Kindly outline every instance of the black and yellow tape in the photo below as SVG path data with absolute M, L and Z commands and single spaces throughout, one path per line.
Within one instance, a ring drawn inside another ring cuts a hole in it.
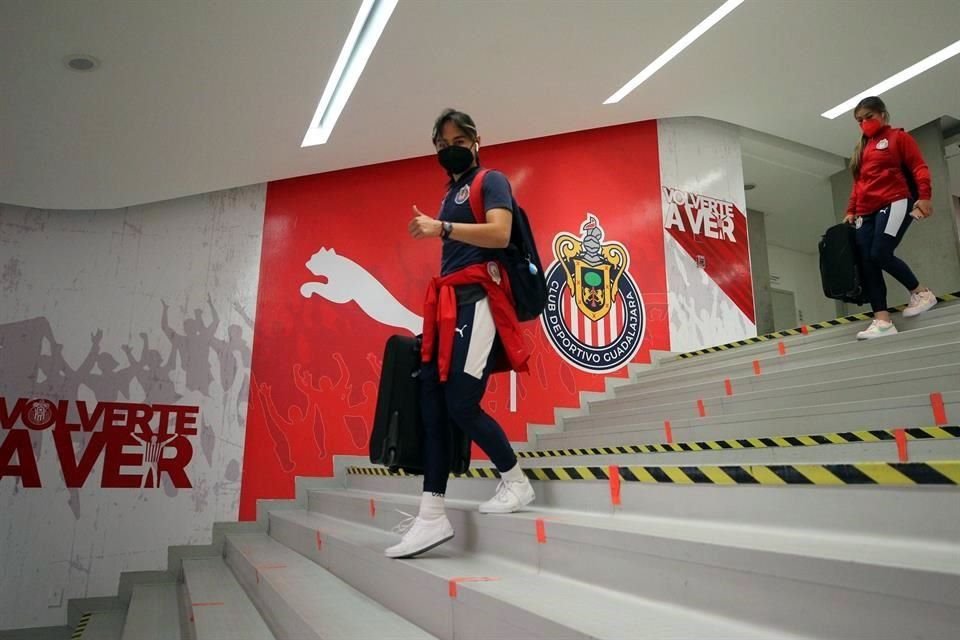
M 90 619 L 93 614 L 89 612 L 83 614 L 79 622 L 73 632 L 70 640 L 81 640 L 88 625 Z
M 601 447 L 525 451 L 517 452 L 518 457 L 527 459 L 592 455 L 645 454 L 683 452 L 716 451 L 738 449 L 753 449 L 791 447 L 802 447 L 870 442 L 895 441 L 895 429 L 881 429 L 810 435 L 731 439 L 727 440 L 633 445 Z M 908 440 L 935 440 L 960 438 L 960 426 L 946 425 L 942 426 L 908 428 L 904 430 Z
M 670 484 L 831 486 L 846 485 L 899 486 L 938 485 L 960 486 L 960 460 L 917 463 L 885 463 L 765 465 L 632 466 L 620 466 L 617 471 L 623 481 L 650 484 Z M 530 467 L 523 471 L 531 480 L 552 481 L 609 481 L 609 467 L 596 466 Z M 353 467 L 346 469 L 349 475 L 410 477 L 416 475 L 380 467 Z M 485 479 L 494 479 L 500 476 L 494 468 L 474 468 L 461 475 L 451 477 Z
M 799 335 L 803 334 L 803 326 L 798 328 L 783 330 L 763 335 L 695 351 L 683 353 L 677 356 L 678 359 L 686 359 L 708 354 L 726 351 L 753 344 Z M 873 312 L 868 312 L 850 315 L 826 321 L 806 325 L 808 332 L 844 325 L 859 321 L 868 320 L 874 316 Z M 939 296 L 937 301 L 946 302 L 960 300 L 960 291 Z M 892 312 L 898 312 L 903 310 L 907 305 L 899 305 L 888 310 Z

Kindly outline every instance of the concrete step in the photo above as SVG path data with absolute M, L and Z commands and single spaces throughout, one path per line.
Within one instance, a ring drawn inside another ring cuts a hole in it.
M 816 403 L 814 398 L 809 405 L 761 411 L 707 416 L 703 418 L 689 418 L 671 419 L 671 426 L 675 441 L 717 440 L 735 438 L 770 437 L 793 433 L 814 433 L 827 429 L 837 431 L 894 427 L 935 422 L 929 393 L 875 400 L 861 400 L 824 404 Z M 646 443 L 663 441 L 664 421 L 639 421 L 608 426 L 603 416 L 587 416 L 575 431 L 542 432 L 538 434 L 536 449 L 556 449 L 621 445 L 625 443 Z M 950 391 L 942 394 L 947 422 L 960 416 L 960 392 Z
M 617 410 L 563 419 L 563 430 L 568 431 L 586 428 L 688 418 L 693 419 L 701 416 L 737 414 L 781 408 L 801 407 L 813 404 L 832 404 L 856 399 L 862 401 L 876 400 L 897 396 L 921 395 L 937 392 L 960 391 L 960 362 L 941 366 L 885 372 L 848 378 L 829 376 L 822 380 L 806 384 L 763 389 L 759 391 L 744 391 L 730 384 L 731 395 L 726 395 L 726 389 L 715 388 L 708 396 L 663 399 Z
M 69 626 L 65 625 L 60 626 L 46 627 L 36 627 L 24 629 L 16 629 L 0 630 L 0 640 L 75 640 L 73 629 Z
M 193 638 L 200 640 L 276 640 L 254 605 L 224 561 L 222 557 L 184 559 L 182 563 L 185 591 L 191 618 Z
M 600 585 L 628 595 L 687 606 L 722 616 L 805 635 L 846 638 L 854 634 L 906 633 L 921 626 L 928 637 L 947 637 L 960 616 L 960 545 L 919 545 L 906 540 L 864 539 L 825 534 L 814 537 L 802 531 L 639 516 L 586 514 L 553 509 L 500 516 L 479 515 L 476 502 L 448 500 L 447 514 L 459 535 L 448 552 L 462 554 L 487 554 L 585 583 Z M 399 512 L 415 512 L 418 497 L 377 493 L 377 516 L 371 519 L 368 510 L 369 493 L 352 491 L 314 491 L 309 494 L 310 511 L 389 532 L 404 516 Z M 797 601 L 811 602 L 811 596 L 817 601 L 818 619 L 814 622 L 796 607 Z M 729 598 L 716 584 L 736 585 L 737 598 Z M 924 617 L 935 611 L 940 623 L 931 626 Z M 848 563 L 846 571 L 837 571 L 836 562 Z
M 142 584 L 134 585 L 122 633 L 122 640 L 181 640 L 180 616 L 178 586 L 175 582 L 161 584 Z
M 227 536 L 225 543 L 226 560 L 274 630 L 278 638 L 293 640 L 352 640 L 356 638 L 389 638 L 399 640 L 426 640 L 435 637 L 372 600 L 307 558 L 265 534 L 238 534 Z
M 777 342 L 781 341 L 795 349 L 803 349 L 810 345 L 821 345 L 838 344 L 856 339 L 856 333 L 866 328 L 873 319 L 868 318 L 863 320 L 839 319 L 835 325 L 825 328 L 814 329 L 807 335 L 801 335 L 799 327 L 794 335 L 782 335 L 768 334 L 762 337 L 756 342 L 745 344 L 720 345 L 718 351 L 685 358 L 683 353 L 673 358 L 664 359 L 661 363 L 663 367 L 688 366 L 698 361 L 702 362 L 707 359 L 717 361 L 754 352 L 762 352 L 776 347 Z M 960 320 L 960 303 L 953 301 L 939 304 L 933 309 L 915 318 L 905 318 L 898 313 L 892 317 L 899 331 L 906 332 L 933 325 Z
M 728 484 L 621 482 L 619 489 L 621 505 L 612 506 L 610 481 L 578 481 L 533 479 L 537 498 L 530 510 L 559 509 L 604 514 L 630 514 L 661 518 L 693 519 L 730 525 L 800 529 L 815 537 L 826 534 L 857 535 L 870 539 L 880 536 L 912 540 L 918 544 L 960 544 L 960 529 L 957 525 L 957 515 L 960 511 L 960 490 L 955 486 L 887 486 L 836 484 Z M 346 474 L 346 488 L 361 491 L 419 496 L 422 491 L 422 478 Z M 493 496 L 498 482 L 497 478 L 451 477 L 446 497 L 479 502 Z M 758 477 L 771 479 L 765 468 L 749 467 Z M 822 481 L 830 481 L 828 475 L 818 473 L 813 476 Z M 954 481 L 960 481 L 960 472 L 953 466 Z
M 520 464 L 524 468 L 547 467 L 561 465 L 605 466 L 610 465 L 728 465 L 756 464 L 760 465 L 781 464 L 834 464 L 864 462 L 899 462 L 898 446 L 892 435 L 890 440 L 809 446 L 752 446 L 751 440 L 727 441 L 738 444 L 737 448 L 653 451 L 645 453 L 608 453 L 601 448 L 553 450 L 544 457 L 523 457 Z M 960 437 L 939 439 L 908 440 L 907 450 L 910 461 L 960 460 Z
M 586 408 L 591 416 L 646 405 L 695 399 L 726 394 L 725 380 L 729 378 L 734 394 L 775 390 L 818 382 L 851 380 L 887 370 L 891 363 L 890 356 L 886 354 L 863 357 L 856 354 L 844 359 L 839 358 L 826 363 L 812 363 L 797 367 L 772 370 L 770 366 L 762 369 L 762 376 L 755 375 L 752 366 L 734 372 L 727 378 L 718 380 L 715 376 L 709 376 L 707 380 L 702 380 L 693 375 L 666 388 L 643 389 L 605 399 L 588 402 Z M 913 350 L 901 356 L 904 367 L 914 370 L 955 364 L 960 361 L 960 340 L 947 343 Z
M 787 351 L 787 356 L 780 356 L 776 348 L 772 347 L 762 354 L 741 354 L 728 360 L 712 360 L 708 357 L 684 367 L 655 367 L 633 375 L 631 383 L 614 388 L 614 397 L 621 397 L 654 389 L 662 389 L 690 382 L 722 381 L 726 378 L 739 377 L 753 372 L 753 361 L 758 360 L 764 373 L 773 373 L 817 364 L 826 365 L 839 361 L 877 356 L 888 356 L 887 364 L 905 362 L 913 351 L 927 347 L 943 347 L 955 342 L 960 334 L 960 321 L 923 328 L 880 339 L 859 342 L 855 340 L 838 345 L 818 347 L 814 349 Z
M 457 539 L 414 560 L 389 560 L 382 551 L 399 537 L 378 528 L 302 510 L 272 512 L 270 516 L 271 536 L 312 559 L 354 586 L 441 638 L 508 638 L 685 639 L 705 635 L 716 638 L 774 639 L 786 637 L 769 628 L 760 628 L 694 610 L 631 595 L 538 570 L 534 566 L 508 561 L 486 553 L 460 554 Z M 322 549 L 318 551 L 314 542 L 318 531 L 322 539 Z
M 91 613 L 82 629 L 80 639 L 113 640 L 121 640 L 127 611 L 119 610 L 106 610 Z M 77 639 L 77 632 L 81 632 L 79 626 L 73 637 Z

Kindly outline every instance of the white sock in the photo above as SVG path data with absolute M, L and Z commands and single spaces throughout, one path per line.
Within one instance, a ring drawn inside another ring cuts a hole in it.
M 445 516 L 444 496 L 435 494 L 428 492 L 423 492 L 421 499 L 419 517 L 428 520 L 434 520 Z
M 500 473 L 502 480 L 510 482 L 523 482 L 526 478 L 518 462 L 509 471 L 505 471 Z

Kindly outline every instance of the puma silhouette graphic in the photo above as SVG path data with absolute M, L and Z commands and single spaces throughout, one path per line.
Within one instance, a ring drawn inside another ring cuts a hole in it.
M 422 318 L 405 307 L 371 274 L 360 265 L 345 257 L 338 255 L 334 249 L 321 248 L 305 265 L 315 276 L 325 279 L 325 282 L 306 282 L 300 288 L 301 295 L 306 298 L 316 295 L 338 304 L 343 304 L 353 301 L 372 319 L 382 324 L 407 330 L 414 335 L 421 333 L 423 322 Z
M 465 337 L 463 332 L 467 329 L 469 325 L 465 324 L 462 328 L 459 328 L 455 327 L 455 330 L 461 338 Z

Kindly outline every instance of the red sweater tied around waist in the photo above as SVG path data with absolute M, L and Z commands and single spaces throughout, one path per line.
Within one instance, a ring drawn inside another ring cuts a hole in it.
M 520 372 L 527 371 L 530 354 L 523 341 L 513 302 L 512 294 L 505 270 L 497 262 L 469 266 L 442 277 L 434 277 L 428 285 L 424 307 L 424 318 L 422 352 L 422 361 L 427 364 L 436 356 L 440 380 L 445 383 L 449 375 L 457 318 L 456 286 L 474 284 L 482 285 L 486 293 L 494 322 L 505 351 L 505 357 L 495 365 L 494 372 L 514 370 Z

